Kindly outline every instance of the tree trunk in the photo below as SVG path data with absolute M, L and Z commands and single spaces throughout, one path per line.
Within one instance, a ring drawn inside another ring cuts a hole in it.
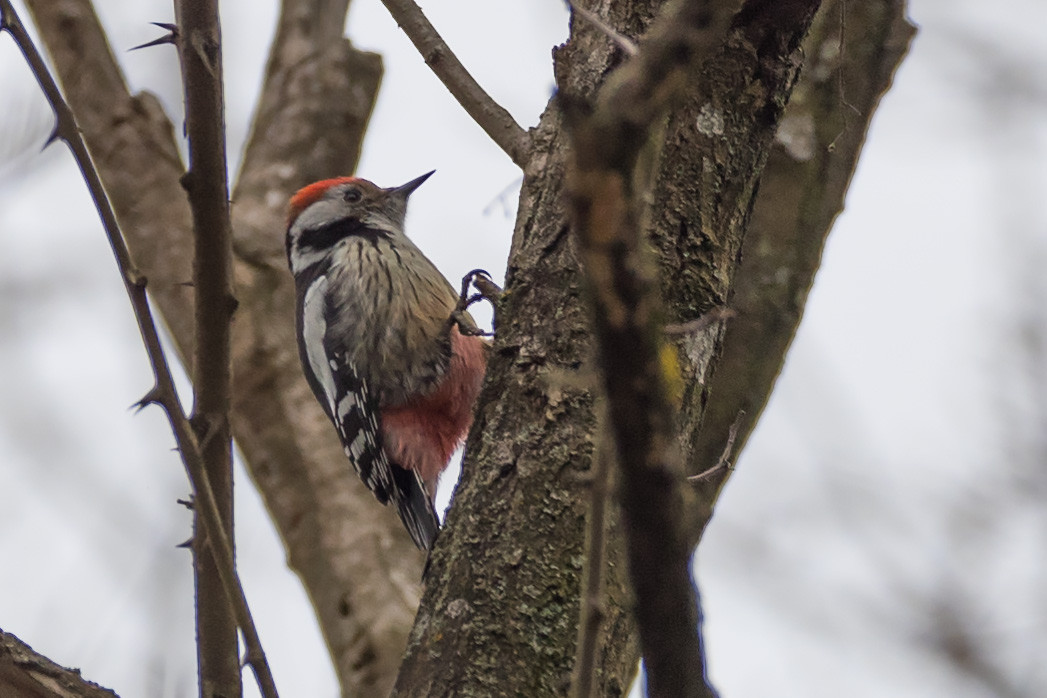
M 579 610 L 580 575 L 585 555 L 583 529 L 588 494 L 585 484 L 597 440 L 589 316 L 581 297 L 578 260 L 563 201 L 566 137 L 556 103 L 547 109 L 533 135 L 535 149 L 525 174 L 503 299 L 497 310 L 494 353 L 448 524 L 434 554 L 430 576 L 394 696 L 563 695 L 572 668 Z M 801 63 L 800 46 L 818 2 L 749 2 L 736 18 L 724 46 L 695 78 L 691 97 L 670 117 L 654 190 L 650 232 L 662 262 L 665 298 L 675 318 L 692 319 L 726 302 L 763 166 Z M 606 583 L 604 636 L 597 669 L 599 696 L 625 695 L 635 670 L 638 654 L 623 566 L 619 517 L 612 516 Z M 561 91 L 589 97 L 622 57 L 603 34 L 574 20 L 570 42 L 556 53 L 556 78 Z M 707 397 L 705 381 L 722 330 L 716 324 L 681 341 L 687 387 L 681 429 L 684 438 L 697 431 Z M 608 21 L 627 37 L 641 36 L 658 7 L 656 2 L 615 3 Z

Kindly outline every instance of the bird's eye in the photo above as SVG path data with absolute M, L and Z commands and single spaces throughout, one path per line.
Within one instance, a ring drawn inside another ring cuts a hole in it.
M 343 195 L 344 201 L 352 203 L 360 200 L 362 196 L 360 190 L 354 187 L 349 187 L 351 188 L 346 189 Z

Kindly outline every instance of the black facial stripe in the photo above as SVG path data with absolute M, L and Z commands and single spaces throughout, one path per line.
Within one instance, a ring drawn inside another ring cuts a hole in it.
M 375 243 L 379 237 L 390 237 L 389 232 L 368 226 L 359 220 L 350 218 L 331 222 L 320 227 L 304 230 L 299 237 L 299 249 L 304 250 L 308 249 L 319 250 L 329 249 L 342 240 L 352 236 L 365 238 Z

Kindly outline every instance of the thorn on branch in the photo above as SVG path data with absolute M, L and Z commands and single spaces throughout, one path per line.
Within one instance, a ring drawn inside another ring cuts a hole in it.
M 41 152 L 45 151 L 50 146 L 61 138 L 60 131 L 60 120 L 56 119 L 53 128 L 45 142 L 41 148 Z
M 151 22 L 150 24 L 160 28 L 165 29 L 168 33 L 159 38 L 128 49 L 129 52 L 149 47 L 167 44 L 177 45 L 179 39 L 179 35 L 177 25 L 169 23 Z
M 182 505 L 187 509 L 191 511 L 195 509 L 195 503 L 191 495 L 189 499 L 184 499 L 180 498 L 176 499 L 176 503 Z
M 163 393 L 158 385 L 154 385 L 140 400 L 131 405 L 129 409 L 134 409 L 135 416 L 150 405 L 156 405 L 163 406 Z
M 516 178 L 500 192 L 486 205 L 482 211 L 483 215 L 490 215 L 496 205 L 500 205 L 506 217 L 509 217 L 511 210 L 511 205 L 510 194 L 521 186 L 524 178 L 521 176 Z
M 194 537 L 192 536 L 180 543 L 175 545 L 176 548 L 181 549 L 193 549 L 194 541 Z

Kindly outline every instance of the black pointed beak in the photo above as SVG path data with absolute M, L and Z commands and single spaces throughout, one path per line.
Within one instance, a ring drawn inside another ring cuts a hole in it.
M 431 176 L 435 173 L 435 169 L 402 185 L 391 189 L 389 193 L 399 197 L 406 201 L 409 196 Z

